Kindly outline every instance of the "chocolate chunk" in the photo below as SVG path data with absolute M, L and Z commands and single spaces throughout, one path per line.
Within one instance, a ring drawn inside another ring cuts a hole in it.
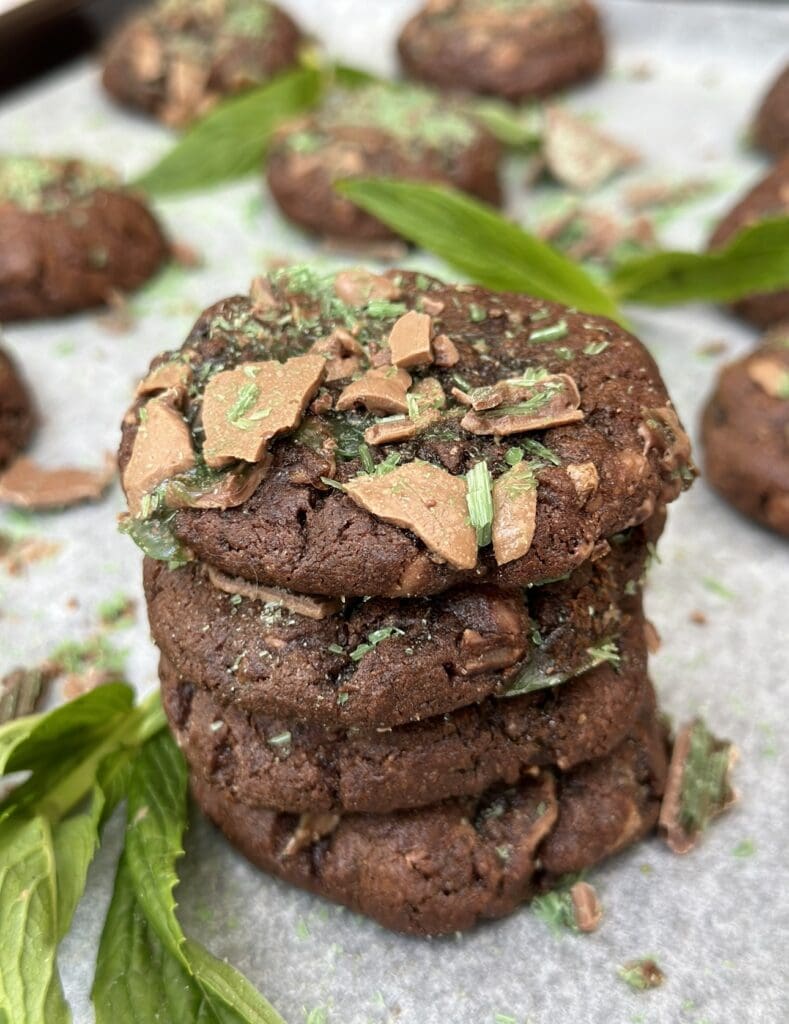
M 409 412 L 406 395 L 412 381 L 411 375 L 403 369 L 388 366 L 369 370 L 358 380 L 347 386 L 341 393 L 336 403 L 337 410 L 341 412 L 359 405 L 365 406 L 370 412 L 384 415 Z
M 130 459 L 123 472 L 123 486 L 127 497 L 130 513 L 134 519 L 143 513 L 143 499 L 165 480 L 194 468 L 196 463 L 190 430 L 179 410 L 174 407 L 170 392 L 150 400 L 140 410 L 140 421 Z
M 418 536 L 430 551 L 451 566 L 462 569 L 472 569 L 477 563 L 477 545 L 475 530 L 467 522 L 466 485 L 464 480 L 426 462 L 416 461 L 399 467 L 384 475 L 354 478 L 345 487 L 346 492 L 358 505 L 384 521 L 410 530 Z
M 545 113 L 542 152 L 551 173 L 562 185 L 582 191 L 590 191 L 599 187 L 608 179 L 622 170 L 639 162 L 638 154 L 631 148 L 623 145 L 599 130 L 587 120 L 579 117 L 560 107 L 552 106 Z
M 268 442 L 278 435 L 292 431 L 300 424 L 307 407 L 314 397 L 325 375 L 326 363 L 320 355 L 305 355 L 290 358 L 283 363 L 274 360 L 244 364 L 242 368 L 220 372 L 208 382 L 203 402 L 204 454 L 206 464 L 212 467 L 222 467 L 235 459 L 255 463 L 263 457 Z
M 595 889 L 588 883 L 584 881 L 578 881 L 571 887 L 570 892 L 576 928 L 582 932 L 587 933 L 596 931 L 602 919 L 603 911 Z
M 99 500 L 111 484 L 117 472 L 116 459 L 107 452 L 104 467 L 98 471 L 67 467 L 50 469 L 42 467 L 26 457 L 17 458 L 0 476 L 0 502 L 25 509 L 46 510 L 69 507 L 81 503 Z
M 397 320 L 392 329 L 388 340 L 392 363 L 396 366 L 406 368 L 432 363 L 433 359 L 431 342 L 432 322 L 430 316 L 412 310 Z
M 493 500 L 494 512 L 492 530 L 493 549 L 497 564 L 503 565 L 522 557 L 529 551 L 536 527 L 537 493 L 537 481 L 528 463 L 520 462 L 496 479 L 493 485 Z
M 138 397 L 172 389 L 176 390 L 186 387 L 192 379 L 192 369 L 187 363 L 177 360 L 162 363 L 149 373 L 137 386 L 136 393 Z
M 526 383 L 501 382 L 489 388 L 480 389 L 481 394 L 471 396 L 472 411 L 466 414 L 460 425 L 471 433 L 504 436 L 579 422 L 585 417 L 580 407 L 580 396 L 574 379 L 565 373 L 544 375 Z
M 360 307 L 365 305 L 372 300 L 392 301 L 400 298 L 400 290 L 391 279 L 382 275 L 377 275 L 363 269 L 358 268 L 339 272 L 335 278 L 334 289 L 338 298 L 349 306 Z
M 226 593 L 243 597 L 268 604 L 274 604 L 285 608 L 289 611 L 307 618 L 319 620 L 336 613 L 340 607 L 340 601 L 316 598 L 298 594 L 279 588 L 266 587 L 254 584 L 239 577 L 231 577 L 209 566 L 208 575 L 213 586 Z

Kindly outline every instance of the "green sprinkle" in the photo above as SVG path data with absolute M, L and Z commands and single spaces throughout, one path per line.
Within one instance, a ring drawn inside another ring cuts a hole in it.
M 230 597 L 230 605 L 237 606 L 241 604 L 243 599 L 241 594 L 235 594 Z
M 594 665 L 598 665 L 604 663 L 608 663 L 617 668 L 621 665 L 621 655 L 615 641 L 609 640 L 595 647 L 587 648 L 587 652 L 592 660 Z
M 472 303 L 469 308 L 469 320 L 474 323 L 479 323 L 485 321 L 487 318 L 487 312 L 483 307 L 475 303 Z
M 505 454 L 504 459 L 507 464 L 512 467 L 522 462 L 525 453 L 523 447 L 510 447 Z
M 291 731 L 286 731 L 266 739 L 267 744 L 276 748 L 282 748 L 287 747 L 291 744 L 292 736 Z
M 375 475 L 385 475 L 393 471 L 398 465 L 400 463 L 401 457 L 400 453 L 396 452 L 392 452 L 381 462 L 376 465 L 375 470 Z
M 319 1006 L 314 1008 L 307 1013 L 305 1012 L 305 1024 L 328 1024 L 328 1013 L 325 1007 Z
M 719 581 L 712 577 L 705 577 L 701 580 L 705 588 L 723 599 L 729 601 L 735 600 L 736 594 Z
M 518 1024 L 515 1018 L 507 1014 L 497 1012 L 494 1015 L 493 1020 L 494 1024 Z M 500 848 L 496 848 L 498 853 Z
M 99 604 L 98 611 L 100 620 L 103 625 L 110 628 L 125 628 L 131 626 L 134 622 L 134 600 L 127 595 L 119 593 Z
M 327 477 L 321 476 L 320 479 L 324 484 L 332 488 L 342 491 L 346 488 L 338 481 Z
M 310 936 L 310 931 L 307 922 L 302 918 L 300 918 L 297 923 L 296 928 L 296 935 L 301 940 L 307 940 Z
M 340 655 L 345 653 L 345 649 L 341 645 L 334 643 L 328 645 L 327 650 L 331 653 L 335 654 Z
M 364 472 L 368 474 L 373 474 L 375 471 L 375 465 L 370 448 L 367 444 L 361 444 L 359 447 L 359 456 Z
M 386 319 L 395 318 L 404 315 L 407 311 L 407 306 L 403 303 L 377 299 L 373 299 L 368 302 L 365 308 L 365 312 L 368 317 L 375 319 Z
M 352 661 L 356 662 L 360 661 L 363 657 L 383 641 L 394 636 L 400 636 L 404 635 L 404 631 L 396 627 L 389 626 L 381 628 L 372 632 L 367 636 L 366 641 L 358 645 L 349 655 Z
M 338 692 L 336 703 L 340 706 L 344 706 L 348 701 L 350 695 L 346 692 Z
M 466 498 L 470 524 L 475 528 L 478 546 L 483 547 L 491 544 L 493 519 L 494 514 L 492 492 L 492 478 L 486 461 L 483 460 L 475 465 L 466 475 L 467 489 Z
M 550 465 L 557 466 L 561 466 L 561 459 L 550 449 L 540 442 L 534 439 L 525 439 L 522 444 L 526 451 L 533 459 Z
M 600 341 L 596 342 L 592 342 L 583 348 L 583 354 L 590 356 L 595 356 L 602 353 L 604 351 L 609 347 L 609 341 Z
M 531 332 L 528 339 L 529 343 L 538 343 L 561 340 L 567 336 L 568 332 L 568 326 L 566 320 L 562 319 L 555 324 L 540 328 Z
M 554 889 L 536 897 L 532 900 L 531 907 L 534 914 L 547 925 L 556 936 L 564 930 L 576 932 L 577 927 L 574 909 L 570 891 L 573 885 L 580 879 L 582 875 L 569 875 L 564 877 Z
M 733 850 L 733 855 L 738 858 L 743 859 L 752 857 L 756 852 L 756 846 L 753 840 L 749 839 L 744 839 L 737 844 Z

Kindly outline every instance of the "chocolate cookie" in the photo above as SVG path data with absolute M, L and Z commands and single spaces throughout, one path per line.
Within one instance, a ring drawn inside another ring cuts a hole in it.
M 705 408 L 702 424 L 706 479 L 724 498 L 745 515 L 785 535 L 789 535 L 789 323 L 772 330 L 759 349 L 722 369 L 714 394 Z
M 211 693 L 183 680 L 164 658 L 160 665 L 163 701 L 170 724 L 194 774 L 223 791 L 229 800 L 291 813 L 332 811 L 378 813 L 423 806 L 456 796 L 477 795 L 498 782 L 513 785 L 537 766 L 556 765 L 565 770 L 585 761 L 605 756 L 628 735 L 643 705 L 655 703 L 646 675 L 646 650 L 641 617 L 631 620 L 623 637 L 615 666 L 607 662 L 564 684 L 505 700 L 493 698 L 449 714 L 386 730 L 324 730 L 300 720 L 288 721 L 267 719 L 222 706 Z
M 160 227 L 142 199 L 123 189 L 116 174 L 107 168 L 76 160 L 0 156 L 0 320 L 55 316 L 104 304 L 113 292 L 134 290 L 152 276 L 168 257 L 169 249 Z
M 331 237 L 363 241 L 390 239 L 396 236 L 387 226 L 338 194 L 333 185 L 338 178 L 380 176 L 448 184 L 498 205 L 501 198 L 497 172 L 501 151 L 499 144 L 458 102 L 416 87 L 375 84 L 355 89 L 331 91 L 317 110 L 298 121 L 285 125 L 276 135 L 269 150 L 267 164 L 268 183 L 276 201 L 290 219 L 309 230 Z
M 180 352 L 159 356 L 124 422 L 120 461 L 131 515 L 125 527 L 147 553 L 179 563 L 194 555 L 211 567 L 259 584 L 326 596 L 410 596 L 437 593 L 465 580 L 520 587 L 563 576 L 606 547 L 606 538 L 647 520 L 658 506 L 674 499 L 693 478 L 689 444 L 651 357 L 635 338 L 613 322 L 522 295 L 498 294 L 471 285 L 449 286 L 419 274 L 392 271 L 379 277 L 355 270 L 324 278 L 308 268 L 293 266 L 254 282 L 253 296 L 229 299 L 204 312 Z
M 195 777 L 191 783 L 196 802 L 248 858 L 269 873 L 372 917 L 390 929 L 421 935 L 436 935 L 466 930 L 482 919 L 504 917 L 564 873 L 584 869 L 631 844 L 655 827 L 666 773 L 666 752 L 662 726 L 649 717 L 612 755 L 564 774 L 545 769 L 511 787 L 495 787 L 481 795 L 387 815 L 284 815 L 230 801 L 225 791 Z
M 398 48 L 403 66 L 410 75 L 446 88 L 498 95 L 513 101 L 554 93 L 573 83 L 598 74 L 604 65 L 605 47 L 600 18 L 595 7 L 586 0 L 430 0 L 423 9 L 408 21 L 399 37 Z
M 771 171 L 742 198 L 716 228 L 710 240 L 710 249 L 718 248 L 727 243 L 741 229 L 761 220 L 789 214 L 789 155 L 778 162 Z M 767 326 L 789 319 L 789 288 L 780 291 L 749 296 L 733 304 L 732 307 L 737 314 L 759 326 Z
M 24 449 L 31 437 L 36 424 L 36 417 L 32 400 L 27 388 L 14 362 L 8 353 L 0 348 L 0 468 L 2 468 Z
M 252 714 L 334 728 L 384 728 L 447 712 L 494 694 L 518 694 L 557 684 L 605 660 L 617 660 L 619 635 L 631 616 L 640 615 L 639 584 L 645 550 L 634 543 L 597 562 L 588 562 L 566 580 L 523 592 L 485 585 L 456 588 L 434 599 L 348 601 L 339 612 L 319 619 L 291 613 L 275 604 L 225 593 L 213 586 L 204 570 L 193 564 L 171 572 L 160 562 L 145 560 L 144 582 L 153 639 L 183 679 L 212 692 L 221 703 Z
M 111 39 L 106 52 L 102 84 L 120 103 L 147 111 L 171 126 L 182 126 L 207 113 L 222 98 L 268 81 L 272 77 L 297 63 L 302 34 L 292 19 L 277 6 L 264 0 L 160 0 L 156 4 L 132 16 Z
M 775 80 L 764 97 L 756 115 L 752 131 L 753 140 L 756 145 L 777 157 L 789 152 L 789 66 L 788 64 Z

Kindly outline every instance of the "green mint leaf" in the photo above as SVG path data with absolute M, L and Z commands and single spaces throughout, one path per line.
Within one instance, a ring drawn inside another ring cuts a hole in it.
M 105 799 L 100 787 L 94 786 L 86 809 L 58 823 L 53 827 L 52 838 L 56 866 L 57 888 L 57 942 L 61 940 L 68 931 L 75 911 L 84 891 L 88 870 L 99 844 L 99 829 L 104 816 Z
M 55 956 L 58 937 L 56 869 L 50 826 L 45 816 L 38 815 L 33 818 L 5 821 L 0 828 L 0 904 L 3 908 L 3 927 L 0 933 L 0 1019 L 27 1024 L 57 1024 L 68 1019 L 58 982 L 53 982 L 56 973 Z M 50 1020 L 47 1011 L 57 1010 L 58 1016 Z
M 451 188 L 383 179 L 344 180 L 336 186 L 341 193 L 409 240 L 434 253 L 475 281 L 493 289 L 521 292 L 566 304 L 588 312 L 621 318 L 615 300 L 582 269 L 543 242 L 504 218 L 494 209 Z
M 209 187 L 255 172 L 261 167 L 266 147 L 272 133 L 281 121 L 307 110 L 318 100 L 323 84 L 323 75 L 313 68 L 302 68 L 282 74 L 267 84 L 226 101 L 188 131 L 164 157 L 134 183 L 152 194 L 162 195 Z
M 187 774 L 184 759 L 170 735 L 165 730 L 145 744 L 130 771 L 127 802 L 127 828 L 124 854 L 139 911 L 165 954 L 176 961 L 193 979 L 215 1019 L 222 1024 L 284 1024 L 278 1014 L 234 968 L 212 956 L 200 946 L 186 938 L 175 915 L 176 906 L 173 891 L 177 883 L 176 862 L 183 855 L 182 839 L 186 821 Z
M 466 475 L 467 487 L 467 493 L 466 498 L 470 524 L 476 529 L 478 547 L 483 547 L 491 543 L 494 513 L 492 491 L 492 479 L 487 462 L 483 460 L 473 466 Z
M 511 148 L 528 149 L 536 148 L 540 143 L 542 135 L 542 121 L 541 114 L 536 104 L 519 108 L 498 100 L 479 99 L 469 103 L 469 111 L 502 144 Z
M 789 285 L 789 216 L 762 221 L 743 229 L 723 248 L 704 253 L 669 251 L 632 259 L 620 264 L 613 274 L 612 287 L 619 300 L 653 305 L 670 305 L 694 301 L 730 302 L 753 293 L 777 291 Z

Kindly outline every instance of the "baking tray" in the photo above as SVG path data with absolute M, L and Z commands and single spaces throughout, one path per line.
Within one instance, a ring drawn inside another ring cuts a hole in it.
M 677 720 L 702 712 L 716 731 L 734 739 L 743 757 L 736 776 L 742 803 L 712 828 L 700 848 L 684 859 L 670 854 L 657 839 L 645 843 L 591 873 L 607 911 L 601 928 L 594 936 L 555 935 L 528 909 L 456 940 L 418 941 L 387 933 L 372 923 L 253 871 L 203 820 L 192 821 L 178 894 L 184 927 L 245 972 L 291 1024 L 322 1007 L 328 1024 L 473 1022 L 703 1024 L 771 1024 L 786 1019 L 787 856 L 786 745 L 782 730 L 789 692 L 787 613 L 789 551 L 786 544 L 735 515 L 701 481 L 674 508 L 649 585 L 648 609 L 664 640 L 651 666 L 664 708 Z M 572 94 L 569 103 L 642 150 L 645 176 L 711 177 L 717 190 L 664 227 L 667 243 L 700 245 L 714 216 L 763 171 L 763 162 L 740 145 L 750 112 L 766 82 L 788 56 L 789 10 L 780 7 L 612 1 L 602 3 L 613 47 L 607 77 Z M 206 262 L 200 270 L 173 269 L 132 299 L 135 327 L 123 334 L 110 333 L 98 314 L 7 328 L 6 340 L 35 385 L 45 420 L 34 454 L 45 462 L 98 464 L 102 451 L 117 446 L 119 422 L 135 381 L 158 350 L 180 344 L 197 312 L 221 296 L 239 291 L 269 258 L 316 259 L 326 267 L 341 263 L 283 222 L 257 181 L 158 204 L 173 236 L 199 250 Z M 100 602 L 120 591 L 141 600 L 139 552 L 113 526 L 123 504 L 117 487 L 104 503 L 49 517 L 35 516 L 20 527 L 61 543 L 59 554 L 18 576 L 0 575 L 0 671 L 39 660 L 60 640 L 90 635 Z M 68 152 L 117 162 L 127 174 L 137 173 L 167 148 L 171 137 L 164 129 L 112 107 L 98 89 L 96 67 L 85 61 L 0 105 L 0 134 L 5 149 Z M 717 309 L 695 306 L 662 311 L 632 310 L 632 320 L 662 368 L 680 412 L 695 435 L 700 406 L 721 360 L 748 349 L 756 334 Z M 414 2 L 354 0 L 292 0 L 286 3 L 338 58 L 380 71 L 392 71 L 392 39 Z M 59 958 L 77 1024 L 93 1020 L 88 998 L 98 937 L 110 891 L 121 824 L 115 821 L 90 873 L 87 892 Z M 155 656 L 144 619 L 113 639 L 129 649 L 128 673 L 141 693 L 155 686 Z M 647 954 L 656 957 L 667 977 L 662 989 L 633 993 L 617 978 L 616 965 Z M 517 161 L 509 170 L 510 211 L 525 222 L 556 199 L 550 189 L 525 190 Z M 712 341 L 725 341 L 727 352 L 714 358 L 700 352 Z M 434 270 L 430 258 L 412 253 L 406 263 Z M 695 610 L 707 615 L 705 627 L 690 621 Z

